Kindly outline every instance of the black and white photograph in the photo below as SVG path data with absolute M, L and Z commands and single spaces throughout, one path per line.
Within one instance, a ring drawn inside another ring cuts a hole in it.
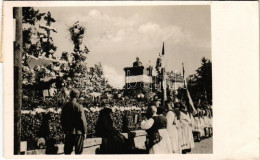
M 213 122 L 212 73 L 211 38 L 211 5 L 145 5 L 143 6 L 93 6 L 71 7 L 14 7 L 13 12 L 15 32 L 14 43 L 14 155 L 33 155 L 106 154 L 213 154 Z

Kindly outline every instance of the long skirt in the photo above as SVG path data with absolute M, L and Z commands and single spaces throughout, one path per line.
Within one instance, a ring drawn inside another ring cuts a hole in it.
M 190 149 L 194 148 L 195 144 L 194 143 L 194 139 L 192 131 L 192 127 L 190 126 L 188 126 L 188 149 Z
M 167 130 L 168 131 L 172 146 L 172 153 L 180 153 L 179 140 L 178 131 L 175 125 L 172 125 L 168 127 Z
M 181 127 L 180 127 L 177 129 L 178 133 L 178 141 L 179 147 L 178 145 L 180 153 L 182 152 L 183 142 L 184 144 L 183 139 L 183 132 Z
M 102 137 L 102 143 L 100 147 L 100 154 L 125 154 L 126 152 L 127 147 L 126 144 L 126 140 L 124 136 L 120 134 L 116 135 L 107 137 Z
M 194 121 L 195 121 L 193 129 L 194 132 L 199 132 L 200 134 L 201 137 L 204 133 L 202 129 L 201 131 L 201 125 L 200 120 L 196 117 L 195 116 Z
M 212 118 L 209 118 L 208 123 L 209 123 L 209 127 L 212 127 Z
M 149 150 L 149 154 L 171 154 L 172 152 L 172 147 L 169 135 L 167 131 L 167 129 L 161 129 L 160 128 L 159 133 L 162 138 L 160 142 L 152 146 Z
M 189 131 L 188 124 L 184 124 L 182 128 L 182 137 L 183 141 L 182 146 L 182 150 L 189 149 L 188 145 L 189 141 L 188 136 L 189 138 Z
M 205 127 L 204 119 L 201 118 L 200 121 L 200 127 L 201 137 L 204 137 L 205 135 L 204 129 Z

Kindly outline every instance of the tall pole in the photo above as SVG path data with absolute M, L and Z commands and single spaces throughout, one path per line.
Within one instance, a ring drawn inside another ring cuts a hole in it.
M 184 84 L 184 88 L 186 88 L 185 82 L 185 78 L 184 74 L 185 76 L 184 63 L 182 63 L 183 73 L 183 78 Z
M 165 65 L 165 61 L 164 57 L 165 53 L 164 47 L 164 43 L 163 41 L 162 54 L 162 63 L 161 74 L 162 78 L 161 76 L 162 79 L 161 84 L 162 96 L 162 100 L 161 98 L 162 102 L 162 106 L 165 107 L 165 102 L 167 99 L 167 95 L 166 91 L 167 87 L 166 80 Z
M 22 96 L 22 48 L 23 50 L 22 41 L 22 8 L 20 7 L 14 7 L 13 10 L 13 17 L 15 20 L 15 28 L 16 26 L 15 32 L 14 51 L 14 154 L 20 154 L 21 131 L 21 116 Z
M 165 107 L 165 101 L 167 100 L 166 93 L 166 87 L 165 72 L 165 68 L 161 68 L 161 73 L 162 79 L 161 84 L 162 96 L 162 100 L 161 98 L 162 102 L 162 107 Z

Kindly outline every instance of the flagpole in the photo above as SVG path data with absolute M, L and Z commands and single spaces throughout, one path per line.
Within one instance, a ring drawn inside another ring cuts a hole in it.
M 190 113 L 192 108 L 193 112 L 193 113 L 197 113 L 196 112 L 192 99 L 188 90 L 188 85 L 187 85 L 184 77 L 185 73 L 184 65 L 182 62 L 183 72 L 183 76 L 184 84 L 184 88 L 186 88 L 186 92 L 188 100 Z
M 162 107 L 165 107 L 165 102 L 167 99 L 166 90 L 166 86 L 165 71 L 164 56 L 165 52 L 164 47 L 164 43 L 163 41 L 162 54 L 162 64 L 161 73 L 162 79 L 161 83 L 162 95 Z
M 184 89 L 185 88 L 186 88 L 185 82 L 185 78 L 184 74 L 185 76 L 184 63 L 182 61 L 183 74 Z

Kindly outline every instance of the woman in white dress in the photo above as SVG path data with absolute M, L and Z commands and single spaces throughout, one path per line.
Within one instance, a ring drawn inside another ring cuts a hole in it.
M 145 121 L 142 121 L 141 126 L 142 129 L 146 130 L 147 134 L 147 138 L 146 145 L 147 149 L 149 152 L 149 154 L 168 154 L 172 153 L 172 147 L 170 141 L 170 139 L 168 133 L 166 129 L 167 124 L 167 120 L 165 116 L 161 115 L 157 115 L 157 108 L 154 106 L 152 106 L 147 109 L 147 112 L 152 114 L 151 118 Z
M 188 112 L 187 107 L 183 102 L 181 109 L 180 122 L 181 120 L 183 131 L 183 148 L 182 146 L 183 153 L 190 152 L 193 147 L 194 149 L 195 143 L 194 145 L 194 140 L 192 131 L 192 127 L 194 123 L 193 118 L 192 120 L 192 115 Z
M 205 127 L 206 127 L 205 123 L 204 114 L 204 110 L 201 110 L 200 115 L 201 131 L 203 134 L 201 136 L 202 139 L 206 138 L 205 137 Z
M 188 139 L 189 135 L 188 133 L 189 131 L 189 120 L 188 113 L 186 108 L 182 103 L 181 105 L 180 120 L 180 122 L 182 130 L 182 149 L 185 153 L 185 150 L 189 149 L 188 145 L 189 141 Z
M 209 113 L 209 136 L 211 137 L 213 133 L 212 120 L 213 116 L 212 118 L 212 110 L 209 109 L 208 111 Z
M 205 108 L 203 117 L 204 121 L 204 126 L 205 134 L 205 138 L 208 138 L 209 136 L 209 122 L 208 113 L 206 109 Z
M 167 130 L 169 134 L 172 146 L 172 153 L 176 153 L 179 154 L 181 153 L 180 148 L 178 136 L 178 131 L 176 126 L 178 122 L 177 117 L 173 110 L 173 103 L 171 101 L 167 101 L 166 103 L 167 109 L 168 111 L 166 115 L 167 121 Z
M 203 134 L 201 129 L 200 116 L 199 118 L 200 114 L 200 110 L 198 107 L 197 112 L 197 113 L 194 117 L 194 127 L 193 131 L 196 135 L 196 139 L 199 143 L 200 142 L 200 138 Z
M 181 106 L 179 102 L 175 102 L 174 105 L 174 112 L 176 116 L 177 120 L 176 118 L 176 126 L 178 134 L 178 138 L 179 152 L 182 153 L 183 143 L 184 145 L 183 138 L 183 129 L 181 125 L 180 118 L 180 106 Z
M 188 133 L 188 147 L 190 151 L 192 148 L 194 148 L 195 144 L 194 143 L 193 131 L 192 133 L 194 125 L 194 118 L 192 114 L 190 113 L 188 113 L 189 122 L 187 123 L 189 123 L 188 130 L 189 128 Z

